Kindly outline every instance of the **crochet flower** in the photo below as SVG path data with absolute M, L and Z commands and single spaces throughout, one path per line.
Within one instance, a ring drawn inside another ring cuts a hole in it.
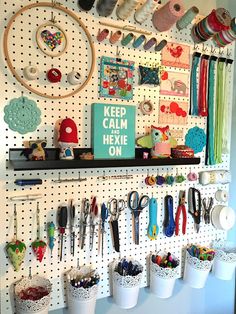
M 26 134 L 26 133 L 35 131 L 37 127 L 41 122 L 41 117 L 40 119 L 41 112 L 37 105 L 35 101 L 31 100 L 26 97 L 18 97 L 20 98 L 15 98 L 11 100 L 9 104 L 4 107 L 4 121 L 8 124 L 10 129 L 17 132 L 21 134 Z

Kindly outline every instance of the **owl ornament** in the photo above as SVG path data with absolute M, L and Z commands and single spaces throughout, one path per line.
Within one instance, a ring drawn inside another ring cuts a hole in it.
M 156 127 L 152 125 L 151 128 L 151 132 L 150 134 L 138 139 L 137 142 L 138 145 L 144 148 L 151 148 L 151 154 L 152 158 L 167 158 L 171 156 L 171 148 L 173 148 L 177 146 L 177 144 L 176 140 L 172 137 L 170 133 L 169 126 L 163 127 Z

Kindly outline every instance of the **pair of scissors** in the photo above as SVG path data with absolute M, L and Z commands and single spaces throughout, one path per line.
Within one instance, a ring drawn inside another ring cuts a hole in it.
M 105 204 L 106 203 L 102 203 L 101 210 L 101 219 L 99 235 L 98 248 L 98 253 L 100 253 L 100 242 L 101 244 L 102 257 L 103 257 L 104 245 L 104 234 L 106 233 L 105 228 L 105 223 L 108 217 L 108 210 Z
M 135 244 L 139 245 L 139 216 L 143 209 L 148 205 L 149 201 L 149 197 L 146 195 L 139 197 L 139 195 L 137 191 L 131 191 L 128 196 L 128 207 L 131 209 L 133 218 L 134 226 L 134 236 Z
M 94 249 L 93 248 L 94 236 L 95 230 L 95 226 L 96 218 L 98 215 L 98 207 L 96 199 L 96 197 L 93 197 L 92 202 L 90 208 L 90 250 Z
M 213 206 L 214 201 L 213 198 L 214 197 L 209 197 L 207 202 L 207 198 L 203 198 L 202 203 L 204 211 L 203 217 L 204 217 L 205 224 L 210 224 L 210 213 Z
M 82 225 L 81 223 L 82 230 L 81 247 L 82 250 L 84 247 L 86 235 L 87 219 L 89 214 L 90 204 L 88 199 L 86 197 L 83 201 L 83 205 L 81 214 L 82 216 Z
M 118 220 L 121 213 L 125 208 L 125 202 L 123 199 L 119 199 L 113 198 L 109 200 L 108 205 L 108 210 L 111 216 L 110 222 L 111 224 L 113 239 L 114 247 L 116 252 L 120 252 L 119 233 Z
M 189 188 L 188 195 L 188 212 L 190 213 L 194 220 L 194 228 L 197 233 L 198 233 L 200 229 L 201 215 L 201 194 L 199 190 L 195 188 Z

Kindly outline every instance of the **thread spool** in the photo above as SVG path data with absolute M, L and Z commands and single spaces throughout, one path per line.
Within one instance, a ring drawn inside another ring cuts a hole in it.
M 110 39 L 109 40 L 111 44 L 113 44 L 117 42 L 120 38 L 122 34 L 123 33 L 119 30 L 114 33 L 111 33 Z
M 99 15 L 102 16 L 106 17 L 112 14 L 113 11 L 115 7 L 118 0 L 98 0 L 98 2 L 96 8 Z
M 161 3 L 161 1 L 155 0 L 148 0 L 138 9 L 137 9 L 134 15 L 134 19 L 139 23 L 141 24 L 148 18 L 149 14 L 153 12 L 157 4 L 157 3 Z
M 95 0 L 78 0 L 78 4 L 79 8 L 80 8 L 85 11 L 87 11 L 91 10 L 94 4 Z
M 154 38 L 152 38 L 146 42 L 143 48 L 146 50 L 149 50 L 152 46 L 156 44 L 157 42 L 156 38 L 152 37 Z
M 133 45 L 134 48 L 138 48 L 143 43 L 147 40 L 146 39 L 145 35 L 141 35 L 136 39 L 134 40 Z
M 109 34 L 109 30 L 108 29 L 104 29 L 101 31 L 99 30 L 97 37 L 98 42 L 101 42 L 106 39 Z
M 153 24 L 156 29 L 161 32 L 169 30 L 177 21 L 179 19 L 183 16 L 184 12 L 184 8 L 181 0 L 171 0 L 162 7 L 154 12 L 152 19 Z
M 215 194 L 215 197 L 218 202 L 227 202 L 228 200 L 228 192 L 225 190 L 217 190 Z
M 133 33 L 130 33 L 123 37 L 122 41 L 121 39 L 121 44 L 124 46 L 128 45 L 134 38 L 135 37 Z
M 181 30 L 185 28 L 189 25 L 199 12 L 199 9 L 195 6 L 193 6 L 177 21 L 176 26 L 178 30 Z
M 155 51 L 157 51 L 158 52 L 162 50 L 167 44 L 167 40 L 162 40 L 157 46 L 156 44 Z
M 138 5 L 139 1 L 137 0 L 124 0 L 124 1 L 117 9 L 116 14 L 118 18 L 124 20 L 128 18 L 128 17 L 136 7 Z

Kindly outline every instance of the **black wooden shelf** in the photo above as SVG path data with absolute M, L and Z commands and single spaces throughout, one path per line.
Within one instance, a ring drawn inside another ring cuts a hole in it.
M 89 168 L 101 168 L 124 167 L 134 167 L 157 166 L 180 165 L 200 164 L 200 158 L 174 158 L 152 159 L 143 159 L 142 156 L 144 151 L 149 151 L 148 149 L 136 148 L 135 153 L 136 156 L 135 159 L 106 159 L 84 160 L 79 159 L 79 155 L 85 152 L 91 152 L 91 148 L 80 148 L 74 149 L 75 159 L 73 160 L 59 160 L 59 149 L 51 148 L 46 149 L 47 155 L 47 159 L 44 161 L 32 161 L 26 160 L 26 157 L 22 153 L 24 149 L 9 149 L 9 155 L 10 167 L 17 171 L 32 170 L 66 169 Z

